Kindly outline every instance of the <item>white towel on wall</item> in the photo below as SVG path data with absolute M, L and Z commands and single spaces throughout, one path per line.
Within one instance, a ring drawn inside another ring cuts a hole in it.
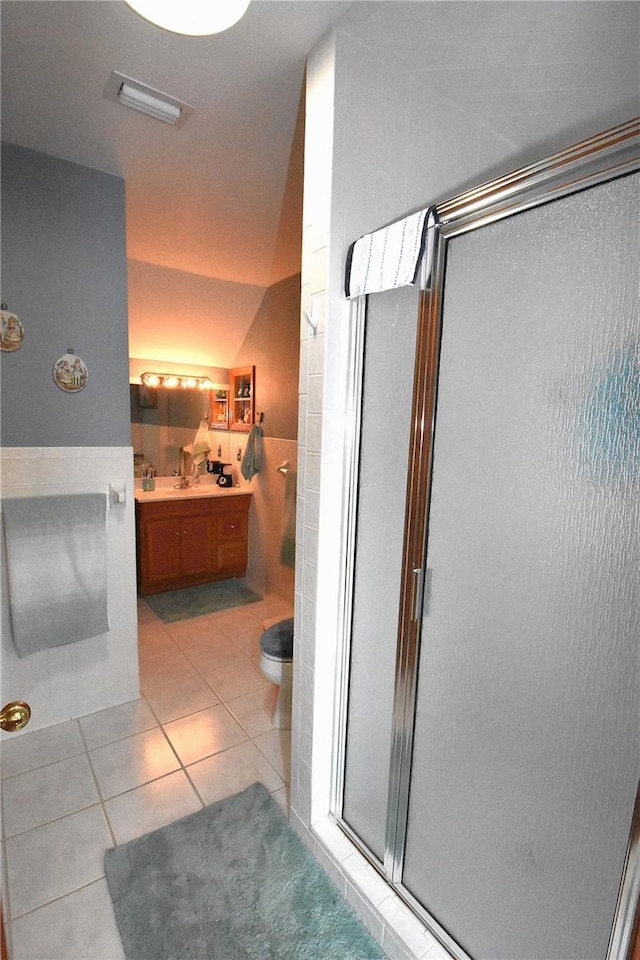
M 96 636 L 108 631 L 106 540 L 107 494 L 73 495 L 8 499 L 2 503 L 6 547 L 9 603 L 13 639 L 19 658 L 43 650 Z

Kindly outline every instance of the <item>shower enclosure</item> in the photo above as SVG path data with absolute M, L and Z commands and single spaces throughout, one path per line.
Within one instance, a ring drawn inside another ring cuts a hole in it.
M 333 811 L 343 829 L 455 957 L 482 960 L 618 960 L 631 956 L 640 877 L 638 854 L 640 563 L 640 366 L 639 267 L 640 125 L 633 121 L 438 206 L 428 213 L 419 283 L 353 300 L 351 412 L 355 425 L 345 510 L 344 650 Z

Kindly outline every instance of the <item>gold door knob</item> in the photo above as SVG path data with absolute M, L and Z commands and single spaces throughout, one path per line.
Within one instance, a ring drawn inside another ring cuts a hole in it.
M 29 721 L 31 714 L 31 710 L 28 704 L 22 701 L 14 701 L 5 705 L 0 712 L 0 728 L 9 732 L 15 732 L 23 728 Z

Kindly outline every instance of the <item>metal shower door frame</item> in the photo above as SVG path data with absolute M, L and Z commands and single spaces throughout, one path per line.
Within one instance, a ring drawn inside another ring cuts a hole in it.
M 426 560 L 437 405 L 438 372 L 448 240 L 469 231 L 640 170 L 640 118 L 635 118 L 546 158 L 488 182 L 440 204 L 431 211 L 427 225 L 432 239 L 420 273 L 420 294 L 409 470 L 407 479 L 403 561 L 396 655 L 396 670 L 384 864 L 380 864 L 342 818 L 347 709 L 350 614 L 353 597 L 353 536 L 357 503 L 359 406 L 362 400 L 362 358 L 366 297 L 357 298 L 352 313 L 353 324 L 350 362 L 349 411 L 353 428 L 346 439 L 347 474 L 343 517 L 342 658 L 338 671 L 338 692 L 334 743 L 335 771 L 332 809 L 339 825 L 397 893 L 409 905 L 456 960 L 470 960 L 467 954 L 402 884 L 412 750 L 423 593 L 429 588 Z M 632 960 L 640 920 L 640 785 L 629 836 L 626 860 L 606 960 Z

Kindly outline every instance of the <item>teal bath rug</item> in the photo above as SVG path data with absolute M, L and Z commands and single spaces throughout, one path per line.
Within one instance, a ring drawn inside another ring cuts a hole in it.
M 184 619 L 193 618 L 227 609 L 232 607 L 249 604 L 264 599 L 244 584 L 240 579 L 230 579 L 143 597 L 145 602 L 163 622 L 169 623 Z
M 209 806 L 170 825 L 105 852 L 106 875 L 127 960 L 383 960 L 385 955 L 291 828 L 276 803 L 263 785 L 257 782 L 244 791 Z

